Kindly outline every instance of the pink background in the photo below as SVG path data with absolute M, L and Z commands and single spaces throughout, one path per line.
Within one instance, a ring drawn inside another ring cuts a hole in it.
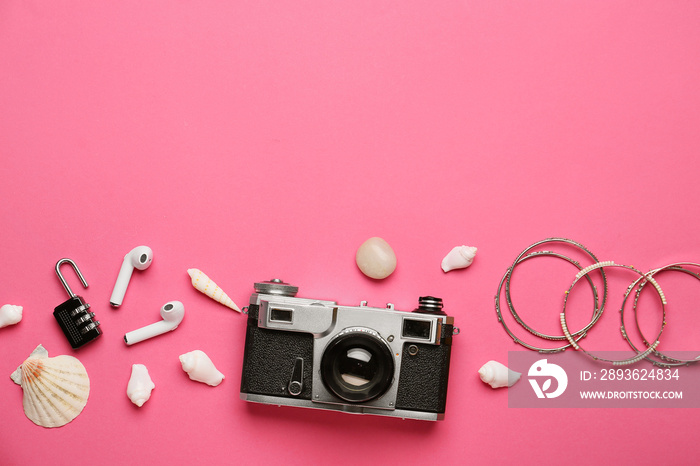
M 24 319 L 17 326 L 0 329 L 0 460 L 3 464 L 174 463 L 287 463 L 390 464 L 478 462 L 482 463 L 695 462 L 700 415 L 693 409 L 508 409 L 506 390 L 492 391 L 475 373 L 489 358 L 507 362 L 508 351 L 519 349 L 498 325 L 492 303 L 499 280 L 516 255 L 529 244 L 552 235 L 581 240 L 600 257 L 648 269 L 679 260 L 699 260 L 697 183 L 700 140 L 700 6 L 697 2 L 603 1 L 211 1 L 40 2 L 8 0 L 0 3 L 0 302 L 24 305 Z M 254 282 L 279 277 L 300 287 L 300 296 L 412 309 L 420 295 L 439 295 L 463 332 L 454 342 L 446 420 L 432 423 L 251 404 L 238 400 L 245 319 L 194 291 L 185 270 L 200 267 L 241 306 L 247 303 Z M 77 420 L 59 429 L 38 428 L 23 415 L 21 389 L 7 377 L 40 342 L 54 355 L 73 354 L 87 367 L 92 386 L 89 402 Z M 91 286 L 85 290 L 66 267 L 69 284 L 93 306 L 105 332 L 98 341 L 74 353 L 51 314 L 67 297 L 52 268 L 61 257 L 74 258 Z M 523 276 L 542 278 L 513 290 L 555 332 L 562 291 L 572 282 L 574 269 L 564 263 Z M 398 255 L 398 270 L 380 283 L 363 277 L 354 264 L 355 249 L 370 236 L 384 236 Z M 122 334 L 157 320 L 160 306 L 176 298 L 186 304 L 186 319 L 175 332 L 128 348 Z M 107 303 L 124 253 L 141 243 L 151 246 L 155 257 L 151 268 L 134 276 L 120 310 Z M 188 380 L 177 357 L 196 348 L 206 351 L 227 378 L 216 389 Z M 146 363 L 157 386 L 150 401 L 139 410 L 124 395 L 132 363 Z M 438 264 L 453 245 L 477 245 L 478 256 L 472 268 L 443 274 Z M 692 349 L 700 346 L 697 327 L 669 324 L 669 337 Z M 682 314 L 700 290 L 692 280 L 669 298 Z M 616 345 L 621 341 L 612 305 L 607 326 Z M 618 299 L 625 285 L 610 292 Z

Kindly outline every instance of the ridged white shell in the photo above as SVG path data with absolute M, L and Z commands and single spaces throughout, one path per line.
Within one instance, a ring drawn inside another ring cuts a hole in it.
M 472 264 L 478 248 L 463 245 L 454 247 L 444 258 L 441 263 L 441 267 L 445 273 L 455 269 L 466 268 Z
M 191 282 L 194 288 L 216 301 L 238 312 L 241 312 L 240 308 L 232 300 L 222 289 L 205 274 L 200 269 L 192 268 L 187 270 L 187 271 L 191 278 Z
M 515 384 L 521 378 L 521 373 L 516 372 L 511 370 L 501 363 L 493 360 L 489 361 L 480 368 L 478 372 L 480 377 L 483 382 L 489 384 L 492 388 L 509 387 Z
M 0 307 L 0 328 L 16 324 L 21 321 L 22 317 L 22 313 L 23 307 L 21 306 L 7 304 Z
M 221 372 L 217 370 L 210 358 L 202 350 L 195 350 L 179 356 L 180 361 L 183 369 L 189 376 L 191 380 L 205 383 L 211 386 L 216 386 L 220 384 L 225 377 Z
M 47 350 L 40 344 L 23 363 L 10 376 L 13 381 L 21 386 L 23 390 L 23 405 L 26 416 L 35 424 L 45 427 L 60 427 L 70 422 L 77 417 L 86 405 L 90 389 L 90 381 L 85 368 L 79 360 L 72 356 L 65 355 L 49 358 Z
M 144 403 L 150 399 L 151 392 L 155 387 L 155 385 L 151 378 L 146 366 L 142 364 L 133 364 L 131 376 L 127 386 L 127 395 L 132 402 L 140 408 Z

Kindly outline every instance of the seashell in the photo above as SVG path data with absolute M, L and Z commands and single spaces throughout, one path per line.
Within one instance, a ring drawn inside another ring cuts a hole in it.
M 188 373 L 190 379 L 196 381 L 205 383 L 211 386 L 216 386 L 220 384 L 225 377 L 222 373 L 218 371 L 209 357 L 202 350 L 195 350 L 179 356 L 180 361 L 182 365 L 183 370 Z
M 509 369 L 504 365 L 494 360 L 490 360 L 480 368 L 478 372 L 480 377 L 483 382 L 489 384 L 493 388 L 510 387 L 516 383 L 521 377 L 521 373 L 516 372 Z
M 383 239 L 379 237 L 372 237 L 365 241 L 358 249 L 356 253 L 356 262 L 359 269 L 367 276 L 374 279 L 384 279 L 393 273 L 396 268 L 397 260 L 395 253 L 389 244 Z
M 448 272 L 455 269 L 466 268 L 472 264 L 478 248 L 461 245 L 453 248 L 445 257 L 442 261 L 441 265 L 443 272 Z
M 81 362 L 73 356 L 64 355 L 48 358 L 48 352 L 42 345 L 38 345 L 26 360 L 10 376 L 13 381 L 23 388 L 23 405 L 26 416 L 35 424 L 45 427 L 60 427 L 70 422 L 80 414 L 87 402 L 90 389 L 90 381 L 85 368 Z
M 16 324 L 21 321 L 22 317 L 22 313 L 23 307 L 16 305 L 7 304 L 0 307 L 0 328 Z
M 151 391 L 155 388 L 155 384 L 153 382 L 145 365 L 141 364 L 133 364 L 132 369 L 131 376 L 128 383 L 126 393 L 132 403 L 140 407 L 147 401 L 148 401 L 151 395 Z
M 226 293 L 221 290 L 221 288 L 206 275 L 198 269 L 192 268 L 187 270 L 187 271 L 191 278 L 192 285 L 198 290 L 214 300 L 238 312 L 241 312 L 241 310 Z

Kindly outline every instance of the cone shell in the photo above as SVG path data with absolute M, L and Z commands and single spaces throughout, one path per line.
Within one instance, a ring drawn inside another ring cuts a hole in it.
M 131 376 L 127 386 L 127 395 L 132 402 L 140 408 L 144 403 L 150 399 L 151 391 L 156 387 L 150 376 L 147 367 L 142 364 L 133 364 Z
M 90 381 L 85 368 L 81 362 L 74 357 L 65 355 L 49 358 L 47 350 L 40 344 L 11 376 L 12 380 L 23 388 L 23 405 L 26 416 L 35 424 L 45 427 L 60 427 L 70 422 L 77 417 L 86 405 L 90 389 Z
M 16 324 L 21 321 L 22 317 L 22 313 L 23 307 L 21 306 L 7 304 L 0 307 L 0 328 Z
M 221 288 L 199 269 L 192 268 L 187 270 L 187 271 L 191 278 L 192 285 L 198 290 L 214 300 L 238 312 L 242 311 Z
M 194 351 L 180 355 L 179 358 L 183 369 L 188 375 L 190 379 L 207 384 L 211 386 L 216 386 L 220 384 L 225 377 L 221 372 L 217 370 L 210 358 L 202 350 L 194 350 Z
M 492 388 L 509 387 L 515 384 L 521 378 L 521 373 L 516 372 L 509 369 L 501 363 L 493 360 L 489 361 L 480 368 L 478 372 L 480 377 L 483 382 L 489 384 Z

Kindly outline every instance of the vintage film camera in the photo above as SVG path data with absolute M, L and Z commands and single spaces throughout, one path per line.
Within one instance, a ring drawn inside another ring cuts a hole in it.
M 333 301 L 295 298 L 298 288 L 277 280 L 255 283 L 255 293 L 250 296 L 240 396 L 244 400 L 268 404 L 294 406 L 427 420 L 443 420 L 445 411 L 452 338 L 458 332 L 453 326 L 453 318 L 443 313 L 441 298 L 421 297 L 418 308 L 412 312 L 396 311 L 391 303 L 385 308 L 372 308 L 362 302 L 360 306 L 342 306 Z

